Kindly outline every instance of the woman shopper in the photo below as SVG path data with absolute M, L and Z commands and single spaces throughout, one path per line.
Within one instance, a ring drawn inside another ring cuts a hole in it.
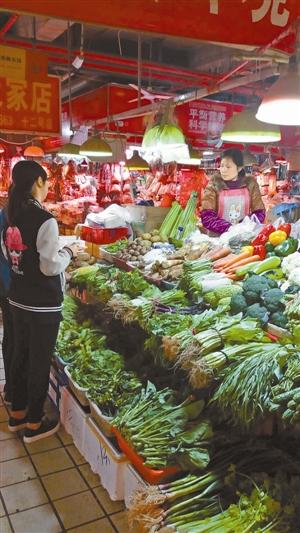
M 8 227 L 4 234 L 4 241 L 11 266 L 11 280 L 9 292 L 9 302 L 13 319 L 14 351 L 10 374 L 10 384 L 12 400 L 12 407 L 9 420 L 9 429 L 14 432 L 25 428 L 24 441 L 29 443 L 51 435 L 59 429 L 59 421 L 43 419 L 43 408 L 48 389 L 50 365 L 57 337 L 61 317 L 64 283 L 64 272 L 72 257 L 75 245 L 60 249 L 58 226 L 54 217 L 41 206 L 48 193 L 48 184 L 46 171 L 35 161 L 20 161 L 14 166 L 12 174 L 12 185 L 9 192 L 8 203 Z
M 241 151 L 237 149 L 228 149 L 223 152 L 221 159 L 220 172 L 214 176 L 206 188 L 203 195 L 201 216 L 202 224 L 206 230 L 219 235 L 227 231 L 231 225 L 241 222 L 245 217 L 254 214 L 262 224 L 265 218 L 265 207 L 260 192 L 259 187 L 254 177 L 250 175 L 246 175 L 243 165 L 243 155 Z
M 0 246 L 0 306 L 2 314 L 3 333 L 2 344 L 2 350 L 4 366 L 5 381 L 3 402 L 8 406 L 11 406 L 10 381 L 10 368 L 13 351 L 13 328 L 9 302 L 7 297 L 10 280 L 10 268 L 6 257 L 3 252 Z M 7 209 L 3 208 L 0 212 L 0 235 L 6 230 L 7 224 Z

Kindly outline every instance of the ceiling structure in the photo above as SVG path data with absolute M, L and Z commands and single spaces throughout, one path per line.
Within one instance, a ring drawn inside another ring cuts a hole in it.
M 69 93 L 69 74 L 70 76 L 70 90 L 72 97 L 89 91 L 111 82 L 140 85 L 144 89 L 151 93 L 178 95 L 199 89 L 216 86 L 219 82 L 234 76 L 236 68 L 244 77 L 269 65 L 286 63 L 288 56 L 285 52 L 268 50 L 256 56 L 248 46 L 214 44 L 175 37 L 147 34 L 109 28 L 105 26 L 99 26 L 70 22 L 68 27 L 68 21 L 37 16 L 0 12 L 0 43 L 40 51 L 48 57 L 49 74 L 59 75 L 62 83 L 62 100 L 68 99 Z M 259 83 L 248 83 L 246 87 L 242 85 L 226 94 L 218 95 L 222 99 L 233 99 L 237 102 L 245 103 L 255 95 L 260 96 L 266 85 Z M 81 55 L 84 60 L 81 68 L 77 69 L 72 64 L 75 58 Z M 244 63 L 243 68 L 239 71 L 238 67 Z M 250 61 L 246 63 L 248 56 Z
M 42 3 L 38 0 L 27 0 L 25 7 L 23 0 L 1 0 L 0 11 L 0 43 L 43 53 L 48 61 L 48 73 L 60 77 L 62 103 L 112 83 L 130 85 L 136 89 L 136 98 L 132 98 L 132 109 L 108 116 L 117 125 L 119 120 L 149 114 L 153 111 L 153 106 L 169 97 L 177 104 L 207 97 L 239 104 L 258 104 L 262 96 L 276 79 L 279 73 L 285 70 L 293 47 L 294 37 L 294 22 L 300 14 L 300 0 L 273 0 L 278 10 L 275 26 L 273 8 L 254 26 L 241 20 L 237 28 L 230 27 L 230 20 L 236 22 L 238 11 L 223 9 L 229 2 L 249 16 L 261 12 L 262 7 L 273 5 L 272 0 L 226 0 L 183 0 L 179 3 L 167 0 L 130 0 L 125 9 L 121 0 L 102 0 L 98 2 L 87 2 L 93 9 L 69 0 L 65 0 L 63 4 L 58 0 Z M 173 17 L 166 26 L 164 18 L 173 5 Z M 98 120 L 97 126 L 103 127 L 107 122 L 107 117 Z M 15 11 L 8 11 L 9 7 L 15 7 Z M 223 18 L 214 16 L 221 13 Z

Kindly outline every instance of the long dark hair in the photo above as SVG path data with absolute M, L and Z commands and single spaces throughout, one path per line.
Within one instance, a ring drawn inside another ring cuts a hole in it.
M 20 161 L 13 167 L 12 176 L 12 183 L 9 189 L 7 209 L 8 219 L 9 224 L 14 225 L 21 211 L 25 209 L 28 204 L 28 200 L 32 198 L 32 187 L 40 176 L 45 183 L 47 178 L 47 174 L 43 167 L 35 161 L 31 160 L 23 160 L 25 161 Z

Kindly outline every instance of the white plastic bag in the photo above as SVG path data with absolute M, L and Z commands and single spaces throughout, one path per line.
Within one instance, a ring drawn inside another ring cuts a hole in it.
M 109 228 L 125 227 L 132 222 L 132 217 L 127 209 L 116 204 L 112 204 L 107 208 L 103 211 L 99 213 L 89 213 L 86 218 L 85 224 L 91 226 L 97 225 L 102 227 Z

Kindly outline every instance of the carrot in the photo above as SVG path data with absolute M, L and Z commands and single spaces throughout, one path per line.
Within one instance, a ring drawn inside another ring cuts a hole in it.
M 217 269 L 220 267 L 226 266 L 225 265 L 229 262 L 227 261 L 235 257 L 236 257 L 236 254 L 231 253 L 225 257 L 215 261 L 212 268 Z
M 224 266 L 224 268 L 227 268 L 240 261 L 241 260 L 251 257 L 251 255 L 250 253 L 246 251 L 234 256 L 233 258 L 228 260 Z
M 211 254 L 210 258 L 212 261 L 216 261 L 221 259 L 227 257 L 231 252 L 230 248 L 228 248 L 224 247 L 224 248 Z
M 237 281 L 241 279 L 240 277 L 239 277 L 235 274 L 226 274 L 226 277 L 234 281 Z
M 234 272 L 237 270 L 242 266 L 246 265 L 255 261 L 259 261 L 260 259 L 261 258 L 257 255 L 253 255 L 253 256 L 243 259 L 240 261 L 236 263 L 235 263 L 230 267 L 225 268 L 223 271 L 223 272 L 228 273 Z

